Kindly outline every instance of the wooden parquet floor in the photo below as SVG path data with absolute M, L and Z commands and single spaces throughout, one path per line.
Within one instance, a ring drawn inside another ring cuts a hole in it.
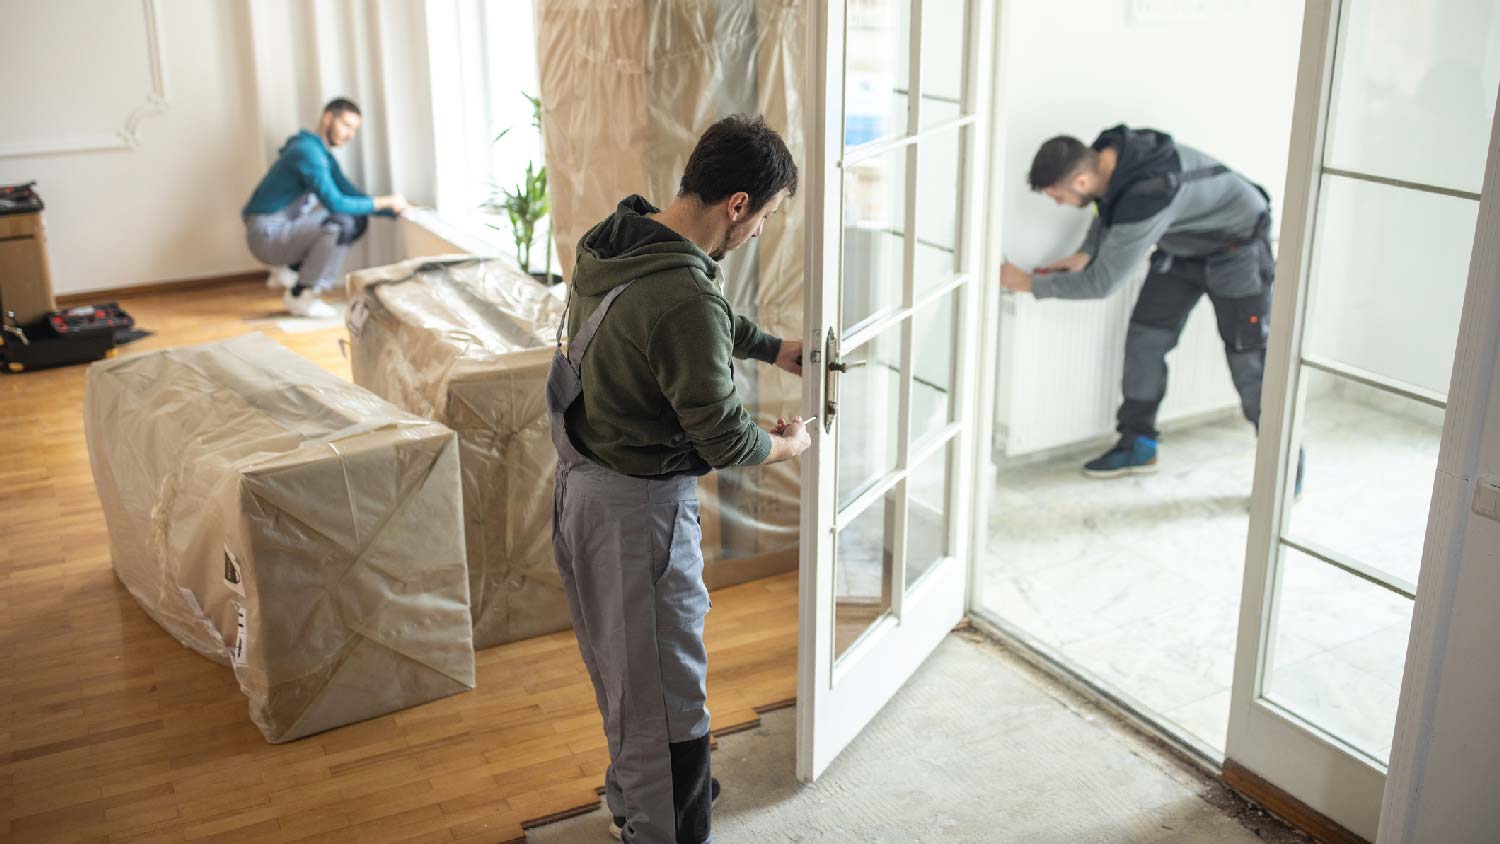
M 594 806 L 608 757 L 594 701 L 570 631 L 479 652 L 477 690 L 284 745 L 267 745 L 251 722 L 231 672 L 187 650 L 150 620 L 112 575 L 104 521 L 94 491 L 80 417 L 85 367 L 0 376 L 0 840 L 11 842 L 317 842 L 370 844 L 520 841 L 531 822 Z M 759 712 L 789 703 L 795 692 L 797 579 L 791 574 L 718 591 L 707 625 L 710 701 L 718 734 L 754 726 Z M 159 332 L 122 350 L 123 355 L 261 330 L 342 377 L 350 375 L 337 343 L 343 328 L 288 334 L 258 322 L 279 313 L 279 300 L 258 283 L 245 283 L 121 299 L 142 327 Z

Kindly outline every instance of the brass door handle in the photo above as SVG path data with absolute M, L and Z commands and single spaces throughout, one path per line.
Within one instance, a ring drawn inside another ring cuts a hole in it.
M 826 364 L 825 373 L 825 404 L 823 422 L 825 433 L 830 433 L 838 411 L 838 376 L 851 370 L 866 366 L 868 362 L 863 360 L 846 362 L 839 359 L 839 340 L 834 330 L 830 328 L 827 333 L 825 343 Z

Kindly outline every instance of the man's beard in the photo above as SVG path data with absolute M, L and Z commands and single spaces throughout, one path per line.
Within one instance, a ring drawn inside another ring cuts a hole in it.
M 735 241 L 743 230 L 744 226 L 736 227 L 732 226 L 728 232 L 723 236 L 717 246 L 708 253 L 710 258 L 717 262 L 722 261 L 731 249 L 730 244 Z
M 716 262 L 723 260 L 729 250 L 730 239 L 732 232 L 726 232 L 716 247 L 709 251 L 709 257 Z

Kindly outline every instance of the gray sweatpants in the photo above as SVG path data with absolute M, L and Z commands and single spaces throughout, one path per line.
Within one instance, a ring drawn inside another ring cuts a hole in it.
M 703 563 L 695 478 L 687 477 L 648 479 L 629 477 L 587 462 L 576 465 L 559 464 L 556 487 L 554 548 L 581 653 L 603 718 L 611 761 L 606 777 L 606 803 L 614 816 L 625 819 L 625 840 L 634 844 L 701 844 L 710 840 L 709 714 L 706 704 L 707 655 L 702 636 L 710 599 L 702 578 Z
M 347 215 L 331 214 L 312 193 L 307 193 L 280 211 L 268 214 L 245 214 L 247 244 L 251 253 L 259 260 L 270 265 L 288 265 L 298 269 L 300 284 L 320 292 L 333 287 L 338 281 L 341 268 L 349 247 L 339 241 L 350 241 L 350 235 L 359 228 L 355 219 Z

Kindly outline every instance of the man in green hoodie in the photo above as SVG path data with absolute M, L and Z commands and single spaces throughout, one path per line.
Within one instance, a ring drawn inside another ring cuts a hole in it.
M 696 479 L 711 470 L 788 461 L 811 445 L 801 417 L 763 431 L 746 412 L 734 386 L 732 358 L 755 359 L 800 375 L 801 341 L 777 339 L 730 310 L 716 261 L 760 234 L 764 222 L 797 187 L 797 169 L 782 139 L 760 119 L 733 115 L 710 127 L 689 156 L 676 198 L 662 210 L 633 195 L 580 240 L 569 306 L 547 387 L 553 441 L 558 453 L 554 509 L 554 550 L 577 638 L 604 723 L 611 763 L 606 775 L 606 801 L 614 818 L 613 831 L 629 844 L 703 844 L 711 840 L 711 804 L 719 789 L 710 774 L 704 619 L 711 605 L 702 572 Z

